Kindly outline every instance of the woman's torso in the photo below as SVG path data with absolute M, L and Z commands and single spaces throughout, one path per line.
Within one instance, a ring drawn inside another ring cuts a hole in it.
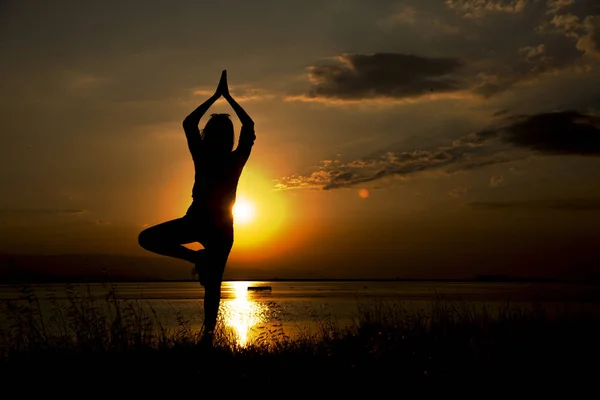
M 193 201 L 188 211 L 187 215 L 202 218 L 225 220 L 233 219 L 232 210 L 236 197 L 237 187 L 241 172 L 237 166 L 236 157 L 235 152 L 231 152 L 226 157 L 220 158 L 216 158 L 208 156 L 194 158 L 195 172 L 195 181 L 192 192 Z

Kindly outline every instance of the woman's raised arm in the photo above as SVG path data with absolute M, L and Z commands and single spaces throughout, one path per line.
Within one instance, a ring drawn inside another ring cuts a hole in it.
M 222 94 L 221 89 L 225 74 L 223 70 L 219 84 L 216 91 L 212 96 L 199 106 L 183 120 L 183 128 L 188 142 L 188 146 L 192 154 L 199 144 L 201 139 L 200 134 L 199 127 L 198 127 L 200 120 L 207 111 Z
M 221 95 L 217 92 L 199 106 L 186 117 L 183 122 L 183 127 L 187 135 L 189 129 L 190 132 L 198 131 L 199 122 L 202 117 L 220 96 Z
M 222 77 L 219 86 L 220 91 L 223 96 L 228 102 L 234 110 L 241 122 L 245 126 L 253 126 L 254 122 L 241 106 L 235 101 L 229 92 L 228 88 L 226 70 L 223 70 Z

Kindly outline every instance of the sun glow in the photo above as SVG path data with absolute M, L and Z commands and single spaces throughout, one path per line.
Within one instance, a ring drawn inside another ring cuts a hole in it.
M 242 175 L 238 189 L 236 201 L 233 209 L 234 219 L 235 243 L 232 258 L 257 259 L 271 256 L 276 252 L 285 249 L 285 245 L 281 243 L 281 238 L 286 237 L 284 233 L 287 229 L 286 218 L 288 214 L 286 196 L 273 190 L 273 182 L 262 174 L 248 168 Z M 292 242 L 286 239 L 285 243 Z
M 253 203 L 249 199 L 242 197 L 237 199 L 233 207 L 233 214 L 235 222 L 241 224 L 247 224 L 253 221 L 255 217 L 256 211 Z
M 267 178 L 264 174 L 252 169 L 246 169 L 243 173 L 238 186 L 236 202 L 233 207 L 235 240 L 234 248 L 230 257 L 231 260 L 257 260 L 271 257 L 276 254 L 287 251 L 296 244 L 296 239 L 300 237 L 298 228 L 288 225 L 290 195 L 286 192 L 274 191 L 272 179 Z M 175 218 L 184 215 L 190 204 L 189 179 L 181 179 L 173 182 L 164 193 L 179 193 L 175 204 L 171 198 L 165 201 L 161 209 L 165 211 L 158 217 L 157 221 Z M 203 247 L 197 243 L 191 243 L 184 246 L 196 250 Z M 293 234 L 288 234 L 293 227 Z M 185 171 L 189 170 L 188 164 Z

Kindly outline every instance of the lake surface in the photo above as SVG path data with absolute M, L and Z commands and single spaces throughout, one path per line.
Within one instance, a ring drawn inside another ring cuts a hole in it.
M 600 287 L 596 285 L 585 285 L 542 283 L 484 283 L 462 282 L 285 282 L 234 281 L 223 283 L 222 292 L 221 314 L 225 325 L 233 331 L 239 343 L 243 345 L 255 339 L 266 330 L 278 328 L 291 336 L 301 333 L 315 333 L 323 323 L 332 323 L 341 328 L 349 326 L 355 321 L 360 307 L 368 307 L 374 304 L 389 303 L 411 310 L 422 310 L 426 312 L 439 299 L 449 302 L 476 307 L 486 306 L 490 310 L 508 305 L 530 308 L 535 302 L 549 309 L 585 305 L 600 311 Z M 184 326 L 193 330 L 200 329 L 202 322 L 202 301 L 204 290 L 195 282 L 156 282 L 150 283 L 116 283 L 113 287 L 122 305 L 152 316 L 167 330 L 177 330 Z M 57 302 L 67 303 L 71 289 L 71 296 L 97 299 L 100 305 L 110 291 L 110 286 L 99 284 L 76 284 L 70 285 L 32 285 L 44 315 L 50 315 Z M 0 300 L 22 301 L 22 295 L 16 287 L 0 286 Z M 270 286 L 272 290 L 257 292 L 248 290 L 248 286 Z M 0 315 L 0 327 L 4 320 Z

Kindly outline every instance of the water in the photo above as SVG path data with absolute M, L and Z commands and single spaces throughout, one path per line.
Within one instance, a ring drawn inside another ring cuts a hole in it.
M 549 308 L 586 304 L 595 309 L 600 309 L 600 291 L 596 285 L 576 285 L 541 283 L 482 283 L 460 282 L 302 282 L 235 282 L 223 283 L 221 310 L 224 324 L 234 332 L 239 343 L 243 345 L 259 337 L 261 332 L 277 327 L 291 336 L 316 331 L 320 323 L 327 321 L 332 322 L 341 328 L 351 325 L 356 318 L 359 307 L 375 302 L 393 302 L 409 309 L 426 311 L 436 298 L 477 306 L 485 304 L 488 309 L 509 304 L 528 308 L 534 303 L 540 303 Z M 193 330 L 201 329 L 202 321 L 202 306 L 203 290 L 196 282 L 154 282 L 150 283 L 117 283 L 115 287 L 121 303 L 139 311 L 143 310 L 157 317 L 166 330 L 175 330 L 181 328 L 182 324 Z M 33 289 L 40 302 L 43 313 L 50 315 L 52 306 L 47 299 L 52 296 L 59 301 L 67 301 L 66 285 L 34 285 Z M 77 284 L 72 286 L 73 291 L 99 299 L 105 298 L 111 288 L 101 284 Z M 0 286 L 0 300 L 17 300 L 22 296 L 15 287 Z M 258 292 L 248 291 L 248 286 L 271 286 L 272 290 Z

